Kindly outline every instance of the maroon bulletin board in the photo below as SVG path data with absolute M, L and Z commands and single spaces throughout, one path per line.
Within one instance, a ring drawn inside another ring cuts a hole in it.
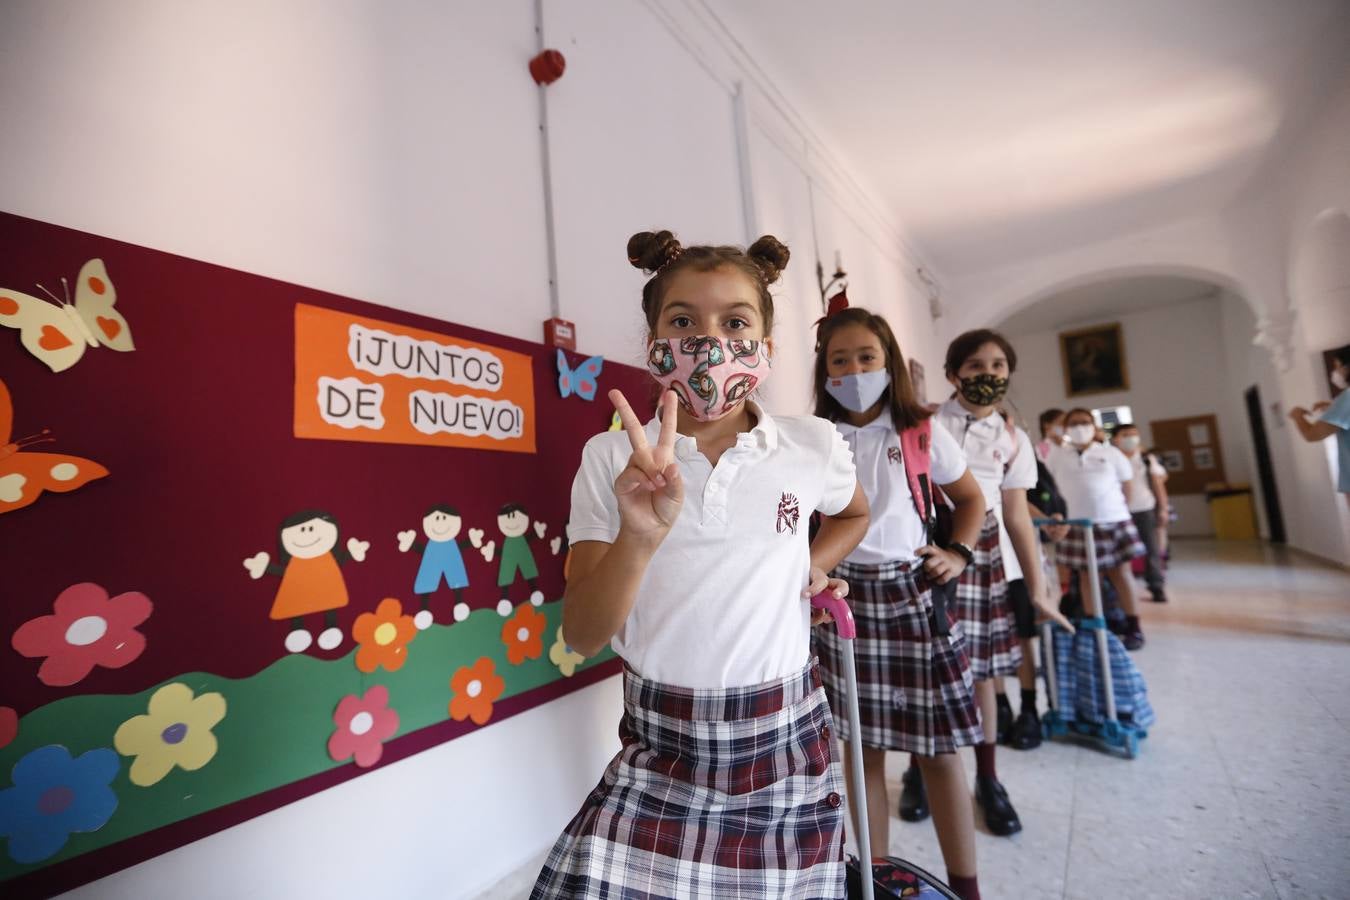
M 338 662 L 353 650 L 352 620 L 392 595 L 414 609 L 408 560 L 393 547 L 397 532 L 415 527 L 430 504 L 451 500 L 469 525 L 491 529 L 503 504 L 520 503 L 555 536 L 565 533 L 571 481 L 585 441 L 611 424 L 605 390 L 620 386 L 634 403 L 649 401 L 649 375 L 639 370 L 607 362 L 595 401 L 560 396 L 554 348 L 450 323 L 472 300 L 445 299 L 442 321 L 7 214 L 0 214 L 0 287 L 38 295 L 37 282 L 59 292 L 60 277 L 73 280 L 85 260 L 101 258 L 116 289 L 117 306 L 134 334 L 135 352 L 90 348 L 72 368 L 55 374 L 21 346 L 17 329 L 0 328 L 0 374 L 14 400 L 14 438 L 50 428 L 55 442 L 31 448 L 78 455 L 98 462 L 111 473 L 70 493 L 47 493 L 31 505 L 0 516 L 0 706 L 14 708 L 21 720 L 46 706 L 80 695 L 136 695 L 190 672 L 247 680 L 283 659 L 289 623 L 268 618 L 275 582 L 250 580 L 240 562 L 257 550 L 276 552 L 279 522 L 297 510 L 322 509 L 336 517 L 343 532 L 372 542 L 367 561 L 342 568 L 352 602 L 337 614 L 347 639 L 332 652 L 311 647 L 304 655 Z M 532 362 L 537 453 L 457 448 L 299 439 L 293 437 L 294 328 L 296 304 L 308 304 L 526 354 Z M 39 662 L 13 650 L 9 637 L 25 622 L 50 612 L 58 594 L 80 581 L 147 595 L 155 612 L 140 628 L 148 643 L 136 662 L 119 669 L 98 668 L 68 688 L 42 684 L 35 675 Z M 78 853 L 77 838 L 51 865 L 23 871 L 8 887 L 42 894 L 90 880 L 363 773 L 346 764 L 104 847 Z M 612 660 L 502 699 L 492 721 L 528 709 L 615 672 Z M 470 581 L 465 597 L 478 616 L 497 616 L 497 563 L 465 551 Z M 449 719 L 391 739 L 382 766 L 479 726 Z M 552 607 L 563 595 L 563 554 L 539 553 L 539 585 Z M 444 591 L 434 600 L 437 623 L 452 624 Z M 0 789 L 8 785 L 10 763 L 0 767 Z M 513 602 L 529 603 L 517 584 Z

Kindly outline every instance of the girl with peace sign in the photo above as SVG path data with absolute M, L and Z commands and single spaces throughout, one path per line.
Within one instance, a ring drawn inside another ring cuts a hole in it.
M 587 656 L 610 644 L 625 662 L 622 748 L 553 849 L 535 887 L 532 898 L 646 896 L 837 897 L 844 895 L 842 775 L 833 753 L 831 716 L 810 649 L 810 597 L 827 588 L 844 597 L 848 585 L 825 575 L 865 536 L 868 518 L 848 447 L 829 422 L 813 417 L 772 417 L 750 397 L 771 371 L 773 302 L 767 290 L 789 260 L 786 246 L 765 236 L 748 248 L 681 245 L 669 231 L 635 234 L 628 244 L 629 263 L 651 274 L 641 300 L 649 331 L 648 366 L 663 392 L 658 416 L 644 427 L 621 392 L 609 393 L 625 430 L 598 435 L 586 445 L 573 489 L 569 534 L 573 553 L 562 621 L 566 643 Z M 806 523 L 815 510 L 823 523 L 812 541 Z

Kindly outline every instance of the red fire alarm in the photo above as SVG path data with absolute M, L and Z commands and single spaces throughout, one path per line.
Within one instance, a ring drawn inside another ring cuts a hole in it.
M 565 70 L 566 62 L 562 53 L 554 49 L 545 49 L 529 61 L 529 71 L 536 83 L 540 85 L 549 85 L 561 78 Z
M 576 351 L 576 335 L 574 323 L 558 318 L 552 318 L 544 322 L 545 344 L 562 348 L 571 351 Z

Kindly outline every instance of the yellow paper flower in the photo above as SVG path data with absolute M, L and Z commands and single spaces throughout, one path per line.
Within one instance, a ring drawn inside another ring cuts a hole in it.
M 114 744 L 119 754 L 136 757 L 130 768 L 129 777 L 132 783 L 141 786 L 153 786 L 177 766 L 190 771 L 199 769 L 208 763 L 217 752 L 217 741 L 211 730 L 226 715 L 226 702 L 222 695 L 214 692 L 195 697 L 192 690 L 182 683 L 172 683 L 161 688 L 150 697 L 147 715 L 136 716 L 123 723 L 115 733 Z
M 564 676 L 571 677 L 574 673 L 577 667 L 585 661 L 585 657 L 568 647 L 563 638 L 561 625 L 557 630 L 556 642 L 551 646 L 549 656 L 551 662 L 558 667 Z

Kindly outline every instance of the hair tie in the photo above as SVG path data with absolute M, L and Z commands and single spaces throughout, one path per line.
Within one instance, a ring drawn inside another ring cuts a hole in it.
M 849 303 L 846 293 L 846 287 L 830 298 L 828 302 L 826 314 L 815 322 L 813 327 L 819 328 L 825 321 L 846 309 L 849 308 Z

